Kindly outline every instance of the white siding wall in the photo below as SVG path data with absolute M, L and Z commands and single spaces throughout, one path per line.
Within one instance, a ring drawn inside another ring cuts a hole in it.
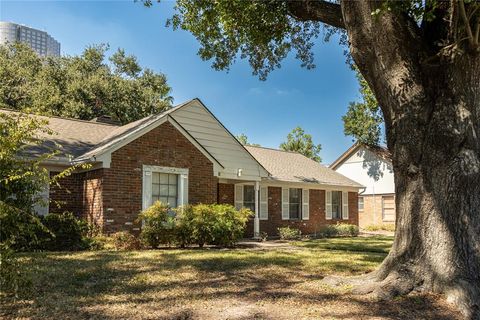
M 241 179 L 246 180 L 259 179 L 259 177 L 266 177 L 268 174 L 238 142 L 223 127 L 200 103 L 193 103 L 172 113 L 171 116 L 210 153 L 216 159 L 225 167 L 221 172 L 220 177 Z M 242 175 L 237 178 L 238 169 L 242 169 Z
M 363 194 L 383 194 L 394 193 L 394 182 L 393 169 L 391 163 L 379 157 L 374 153 L 362 147 L 354 153 L 336 169 L 336 171 L 353 180 L 367 187 Z

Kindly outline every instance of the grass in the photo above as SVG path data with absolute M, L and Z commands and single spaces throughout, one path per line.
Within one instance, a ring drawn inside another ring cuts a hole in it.
M 290 246 L 267 250 L 249 249 L 218 249 L 160 250 L 121 252 L 109 251 L 87 252 L 30 253 L 22 256 L 22 269 L 32 280 L 32 286 L 16 300 L 3 299 L 0 318 L 85 319 L 292 319 L 352 319 L 376 317 L 382 319 L 420 318 L 425 319 L 455 319 L 455 314 L 436 297 L 418 296 L 397 299 L 386 304 L 371 301 L 364 297 L 352 296 L 348 287 L 332 288 L 322 283 L 321 279 L 327 274 L 356 275 L 374 270 L 385 257 L 392 239 L 387 237 L 317 240 L 297 242 Z

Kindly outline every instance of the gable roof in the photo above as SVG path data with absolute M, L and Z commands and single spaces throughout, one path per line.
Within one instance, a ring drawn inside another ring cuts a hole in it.
M 68 156 L 73 158 L 73 162 L 78 163 L 92 161 L 101 161 L 109 163 L 111 153 L 168 120 L 173 125 L 208 158 L 221 169 L 220 175 L 225 178 L 258 179 L 269 175 L 268 171 L 253 157 L 207 108 L 199 99 L 194 99 L 169 109 L 161 113 L 148 116 L 139 120 L 120 126 L 81 120 L 52 117 L 34 116 L 43 118 L 49 121 L 48 127 L 54 131 L 57 135 L 47 137 L 46 141 L 40 146 L 31 147 L 28 151 L 31 156 L 36 156 L 54 150 L 60 150 L 64 157 Z M 242 177 L 237 177 L 238 169 L 242 169 Z M 17 112 L 0 109 L 0 112 Z
M 299 153 L 280 150 L 262 147 L 246 146 L 246 148 L 271 174 L 270 179 L 280 181 L 303 183 L 322 184 L 336 186 L 345 186 L 361 188 L 362 185 L 305 156 Z
M 361 143 L 357 141 L 329 166 L 332 170 L 336 170 L 339 166 L 362 147 L 369 150 L 375 154 L 379 157 L 390 162 L 391 164 L 391 155 L 390 151 L 386 148 L 381 146 L 370 146 Z

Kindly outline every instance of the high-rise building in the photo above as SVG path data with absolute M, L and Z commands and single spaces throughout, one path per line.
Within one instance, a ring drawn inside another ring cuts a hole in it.
M 9 22 L 0 21 L 0 45 L 8 42 L 12 43 L 17 41 L 25 43 L 40 55 L 43 56 L 60 56 L 60 43 L 50 36 L 47 32 L 32 28 L 27 26 Z

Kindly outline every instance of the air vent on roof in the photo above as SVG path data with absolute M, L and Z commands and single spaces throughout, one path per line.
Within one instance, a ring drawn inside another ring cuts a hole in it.
M 107 115 L 104 115 L 97 117 L 91 120 L 93 122 L 104 123 L 114 125 L 119 125 L 121 124 L 120 121 L 119 121 L 111 116 Z

